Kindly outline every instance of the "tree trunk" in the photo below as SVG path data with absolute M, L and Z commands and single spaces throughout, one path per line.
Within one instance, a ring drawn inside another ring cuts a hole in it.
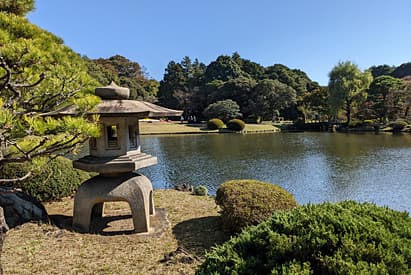
M 351 102 L 347 100 L 346 102 L 346 106 L 345 111 L 346 109 L 347 122 L 347 126 L 349 126 L 351 119 Z

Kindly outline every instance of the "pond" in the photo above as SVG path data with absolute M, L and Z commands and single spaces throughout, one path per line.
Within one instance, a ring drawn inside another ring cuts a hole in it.
M 373 202 L 379 205 L 385 205 L 397 210 L 411 212 L 411 135 L 320 133 L 297 133 L 251 134 L 248 135 L 230 134 L 160 136 L 141 136 L 142 151 L 158 157 L 158 165 L 138 170 L 152 180 L 154 188 L 173 188 L 176 184 L 188 183 L 194 185 L 206 185 L 213 195 L 220 184 L 227 180 L 236 179 L 255 179 L 277 184 L 292 193 L 300 204 L 347 200 L 352 200 Z

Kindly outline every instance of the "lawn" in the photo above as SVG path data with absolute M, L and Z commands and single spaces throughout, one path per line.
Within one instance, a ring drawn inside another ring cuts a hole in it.
M 167 209 L 170 225 L 161 236 L 151 237 L 142 237 L 135 234 L 123 234 L 106 235 L 94 234 L 82 234 L 71 231 L 69 227 L 65 229 L 50 225 L 25 224 L 8 232 L 3 246 L 2 261 L 5 274 L 193 274 L 197 265 L 201 263 L 205 251 L 215 244 L 224 242 L 228 237 L 220 228 L 218 209 L 213 198 L 196 196 L 189 193 L 172 190 L 154 190 L 155 207 Z M 105 215 L 121 218 L 112 222 L 109 226 L 125 229 L 132 226 L 129 209 L 126 203 L 105 203 Z M 68 198 L 61 201 L 44 204 L 50 215 L 55 218 L 71 220 L 73 205 L 73 198 Z
M 148 122 L 142 121 L 139 126 L 141 134 L 197 134 L 204 133 L 202 134 L 211 133 L 219 133 L 219 130 L 208 130 L 205 124 L 191 124 L 176 122 L 158 121 Z M 264 123 L 262 124 L 246 124 L 244 131 L 246 133 L 276 132 L 278 132 L 279 128 L 272 126 L 271 123 Z

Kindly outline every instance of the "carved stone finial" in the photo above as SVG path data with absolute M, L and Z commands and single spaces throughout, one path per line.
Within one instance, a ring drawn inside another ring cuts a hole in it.
M 96 95 L 103 99 L 128 99 L 130 95 L 130 92 L 128 88 L 118 86 L 113 81 L 107 86 L 95 88 L 95 95 Z

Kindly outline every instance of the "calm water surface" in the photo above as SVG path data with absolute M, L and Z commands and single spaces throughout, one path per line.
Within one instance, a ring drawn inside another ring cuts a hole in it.
M 158 157 L 158 165 L 138 170 L 152 180 L 154 188 L 172 188 L 175 184 L 188 183 L 194 185 L 206 185 L 213 194 L 220 184 L 229 179 L 255 179 L 275 183 L 292 193 L 300 204 L 330 201 L 352 200 L 373 202 L 379 205 L 386 205 L 397 210 L 411 212 L 411 135 L 360 134 L 322 133 L 277 133 L 273 134 L 253 134 L 247 135 L 231 134 L 162 136 L 141 136 L 142 151 Z

